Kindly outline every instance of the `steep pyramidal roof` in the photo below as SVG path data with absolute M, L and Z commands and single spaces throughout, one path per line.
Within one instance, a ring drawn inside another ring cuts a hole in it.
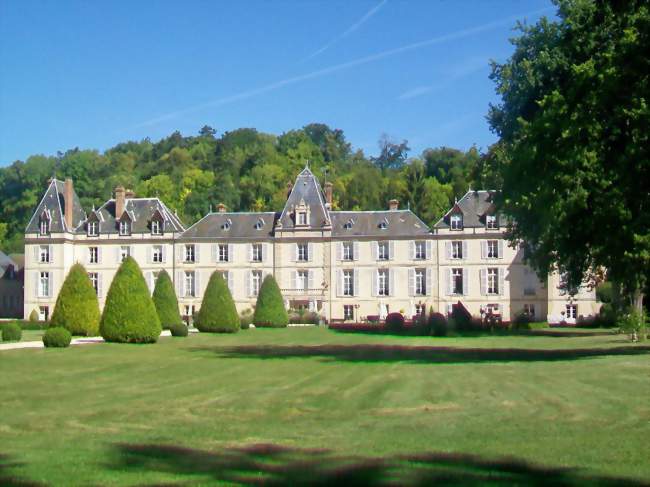
M 283 229 L 292 229 L 296 227 L 294 208 L 304 206 L 309 207 L 310 216 L 308 228 L 317 229 L 327 226 L 331 224 L 328 210 L 325 205 L 325 199 L 320 184 L 315 176 L 307 166 L 299 175 L 298 175 L 289 195 L 284 208 L 281 214 L 279 221 Z
M 50 221 L 50 233 L 58 233 L 66 231 L 73 231 L 86 217 L 76 192 L 73 191 L 72 218 L 72 228 L 66 230 L 63 210 L 65 207 L 65 183 L 54 178 L 49 184 L 45 193 L 28 224 L 26 229 L 26 233 L 39 233 L 39 222 L 41 217 L 46 215 Z

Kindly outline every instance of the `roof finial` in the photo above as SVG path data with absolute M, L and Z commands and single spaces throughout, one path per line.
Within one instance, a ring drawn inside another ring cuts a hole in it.
M 211 203 L 210 202 L 209 209 L 209 213 L 212 213 L 213 212 L 213 208 Z
M 309 161 L 310 163 L 309 159 L 306 160 L 306 164 L 305 168 L 309 170 Z
M 407 203 L 407 210 L 410 210 L 410 200 L 408 200 Z

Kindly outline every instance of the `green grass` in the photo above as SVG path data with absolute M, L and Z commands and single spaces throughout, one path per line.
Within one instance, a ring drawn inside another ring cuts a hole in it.
M 9 478 L 57 485 L 198 484 L 274 481 L 291 484 L 305 482 L 375 483 L 382 479 L 400 484 L 442 481 L 471 485 L 541 484 L 588 485 L 610 479 L 649 480 L 648 443 L 650 436 L 650 346 L 629 344 L 622 335 L 582 333 L 577 336 L 480 336 L 464 338 L 426 338 L 343 334 L 320 328 L 246 330 L 234 335 L 193 335 L 187 338 L 163 338 L 155 345 L 96 344 L 61 349 L 0 351 L 0 418 L 0 485 Z

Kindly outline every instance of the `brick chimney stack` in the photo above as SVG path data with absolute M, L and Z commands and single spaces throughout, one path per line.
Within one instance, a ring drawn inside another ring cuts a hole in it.
M 65 225 L 68 230 L 72 230 L 73 226 L 73 182 L 71 178 L 66 178 L 64 185 L 64 215 Z
M 125 208 L 125 191 L 124 187 L 120 185 L 115 188 L 115 218 L 118 219 L 123 215 Z
M 398 210 L 399 206 L 399 201 L 396 199 L 391 199 L 389 202 L 389 209 L 390 211 L 394 211 Z
M 330 209 L 332 208 L 333 192 L 333 184 L 330 182 L 325 182 L 324 187 L 326 203 L 327 208 Z
M 220 213 L 225 213 L 227 209 L 226 205 L 222 203 L 219 203 L 217 206 L 217 211 Z

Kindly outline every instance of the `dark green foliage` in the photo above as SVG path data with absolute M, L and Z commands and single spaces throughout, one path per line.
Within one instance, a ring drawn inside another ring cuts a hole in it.
M 39 321 L 39 315 L 37 310 L 35 309 L 33 309 L 30 314 L 29 317 L 29 321 L 34 323 Z
M 240 322 L 234 301 L 226 282 L 220 272 L 215 271 L 211 276 L 204 295 L 201 306 L 195 321 L 194 325 L 200 332 L 234 333 L 240 329 Z
M 166 270 L 162 270 L 158 276 L 152 298 L 163 329 L 171 329 L 171 325 L 182 323 L 182 319 L 180 315 L 178 302 L 172 281 Z
M 97 296 L 85 268 L 78 263 L 72 266 L 57 297 L 56 304 L 50 322 L 50 327 L 64 327 L 73 335 L 96 336 L 99 330 L 100 313 Z
M 429 318 L 429 325 L 433 336 L 446 336 L 448 332 L 448 325 L 447 318 L 441 313 L 430 313 Z
M 112 282 L 108 293 L 100 325 L 100 334 L 106 341 L 113 342 L 146 343 L 156 342 L 161 332 L 161 327 L 154 303 L 150 296 L 148 287 L 137 263 L 132 257 L 128 257 L 121 265 Z
M 320 317 L 318 313 L 305 310 L 301 309 L 302 310 L 293 311 L 289 313 L 289 323 L 294 324 L 309 324 L 318 325 L 320 322 Z
M 512 323 L 512 328 L 516 330 L 530 330 L 531 328 L 530 324 L 531 320 L 528 314 L 522 311 L 516 315 Z
M 385 324 L 388 331 L 395 332 L 402 332 L 404 329 L 404 316 L 400 313 L 395 312 L 393 313 L 389 313 L 386 317 Z
M 459 302 L 453 305 L 451 317 L 453 320 L 456 330 L 461 331 L 471 331 L 473 327 L 472 321 L 472 317 L 468 310 L 462 305 L 463 304 Z
M 2 341 L 20 341 L 22 337 L 22 331 L 19 325 L 15 322 L 11 322 L 6 324 L 2 327 Z
M 64 348 L 69 346 L 71 342 L 72 336 L 68 329 L 58 326 L 60 327 L 52 327 L 47 330 L 44 334 L 42 338 L 43 343 L 46 348 Z
M 177 323 L 171 323 L 168 327 L 173 337 L 187 337 L 189 332 L 188 328 L 184 323 L 180 322 L 175 322 Z
M 427 315 L 426 310 L 418 315 L 414 318 L 414 325 L 415 333 L 420 336 L 428 336 L 431 334 L 431 330 L 429 320 Z
M 273 276 L 269 274 L 264 279 L 258 295 L 253 320 L 254 326 L 267 327 L 286 327 L 289 321 L 289 317 L 278 285 Z
M 40 321 L 33 322 L 26 320 L 14 320 L 12 321 L 4 322 L 0 323 L 0 329 L 10 323 L 14 323 L 19 326 L 23 330 L 42 330 L 48 327 L 48 322 L 38 322 Z
M 241 329 L 249 329 L 253 321 L 253 310 L 250 308 L 246 308 L 240 315 L 240 325 Z

